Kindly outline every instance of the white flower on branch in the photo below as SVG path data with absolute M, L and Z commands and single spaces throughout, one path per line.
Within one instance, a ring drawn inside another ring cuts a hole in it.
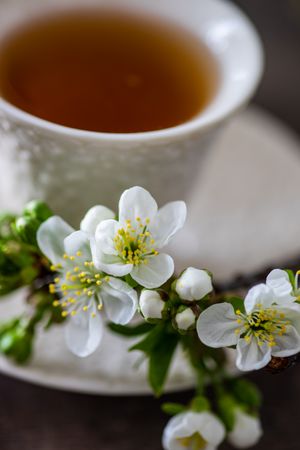
M 50 292 L 58 296 L 55 305 L 63 307 L 63 316 L 69 317 L 66 327 L 66 338 L 67 344 L 71 351 L 77 355 L 83 357 L 88 355 L 95 351 L 101 340 L 103 329 L 102 318 L 100 313 L 103 307 L 109 320 L 118 324 L 127 324 L 135 314 L 137 307 L 137 295 L 134 289 L 122 280 L 107 276 L 95 269 L 92 258 L 88 233 L 83 231 L 75 231 L 59 217 L 53 216 L 40 226 L 37 236 L 38 244 L 42 252 L 52 263 L 52 270 L 58 274 L 50 286 Z
M 231 444 L 232 445 L 237 448 L 248 448 L 257 444 L 261 437 L 263 433 L 261 423 L 258 417 L 248 414 L 241 409 L 236 407 L 235 414 L 235 422 L 233 430 L 228 434 L 228 439 Z
M 206 345 L 214 348 L 236 346 L 237 350 L 237 356 L 236 363 L 238 368 L 243 371 L 259 370 L 270 362 L 272 356 L 279 357 L 286 357 L 296 354 L 300 351 L 300 305 L 294 301 L 288 304 L 279 300 L 277 305 L 277 299 L 273 290 L 264 284 L 260 284 L 250 289 L 245 299 L 245 314 L 238 310 L 236 312 L 231 304 L 225 303 L 213 305 L 201 313 L 197 323 L 197 329 L 200 340 Z
M 175 289 L 180 298 L 184 300 L 191 301 L 200 300 L 212 291 L 213 289 L 211 277 L 205 270 L 201 270 L 191 267 L 189 267 L 183 272 L 179 278 L 176 283 Z
M 141 293 L 139 301 L 140 310 L 142 314 L 145 319 L 161 319 L 163 310 L 165 306 L 165 302 L 162 300 L 160 295 L 157 291 L 144 289 Z
M 185 450 L 189 449 L 198 450 L 215 450 L 221 443 L 224 439 L 225 435 L 225 429 L 222 423 L 214 414 L 205 411 L 200 413 L 192 412 L 183 412 L 171 418 L 166 427 L 163 434 L 163 448 L 166 450 Z
M 140 187 L 134 187 L 125 191 L 120 198 L 118 220 L 105 220 L 97 227 L 95 239 L 92 243 L 93 260 L 97 268 L 109 274 L 122 277 L 130 274 L 137 283 L 149 289 L 159 287 L 170 278 L 174 270 L 174 261 L 169 255 L 159 252 L 183 225 L 186 218 L 186 204 L 180 201 L 169 203 L 159 210 L 153 197 L 144 189 Z

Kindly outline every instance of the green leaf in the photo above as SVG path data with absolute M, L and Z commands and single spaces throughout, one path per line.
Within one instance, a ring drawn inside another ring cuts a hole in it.
M 149 332 L 153 329 L 154 325 L 147 323 L 143 323 L 136 325 L 132 326 L 120 325 L 113 323 L 109 323 L 108 326 L 110 330 L 117 334 L 127 337 L 132 337 L 141 335 L 145 334 Z
M 130 351 L 139 350 L 143 352 L 148 356 L 149 356 L 153 348 L 158 345 L 158 344 L 164 335 L 165 333 L 165 323 L 161 323 L 156 325 L 152 326 L 151 324 L 152 328 L 148 334 L 142 340 L 133 346 L 129 349 Z
M 150 384 L 156 395 L 157 396 L 161 396 L 163 389 L 168 373 L 171 362 L 176 348 L 178 343 L 178 336 L 174 334 L 165 335 L 165 336 L 161 343 L 151 351 L 149 365 L 149 371 L 148 375 Z
M 236 404 L 233 398 L 229 395 L 226 394 L 224 395 L 219 396 L 218 401 L 218 408 L 220 416 L 228 431 L 232 431 L 234 427 L 235 421 L 235 414 Z
M 130 351 L 137 350 L 144 352 L 149 359 L 148 380 L 156 396 L 161 395 L 173 355 L 179 341 L 179 336 L 168 326 L 170 325 L 162 322 L 154 327 L 147 335 L 147 336 L 131 348 Z
M 244 379 L 245 378 L 241 378 L 232 381 L 232 392 L 238 401 L 247 406 L 251 408 L 258 409 L 261 405 L 262 401 L 262 397 L 260 392 L 256 385 L 248 380 Z
M 163 403 L 161 409 L 162 407 L 163 412 L 171 416 L 174 416 L 183 412 L 186 411 L 186 407 L 184 405 L 177 403 Z
M 231 298 L 226 298 L 226 302 L 230 303 L 233 307 L 235 311 L 240 310 L 243 314 L 245 311 L 244 301 L 242 298 L 238 297 L 229 297 Z

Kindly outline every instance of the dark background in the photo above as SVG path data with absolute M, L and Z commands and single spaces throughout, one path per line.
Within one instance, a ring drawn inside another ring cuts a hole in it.
M 149 397 L 125 398 L 100 397 L 66 393 L 34 386 L 0 375 L 0 450 L 159 450 L 162 431 L 167 419 L 160 411 L 159 402 Z M 266 70 L 264 78 L 255 99 L 255 103 L 260 105 L 276 115 L 300 133 L 300 0 L 237 0 L 236 2 L 252 18 L 262 37 L 266 52 Z M 264 372 L 255 373 L 250 376 L 264 392 L 264 404 L 262 413 L 265 435 L 256 450 L 300 450 L 300 366 L 275 376 Z M 190 392 L 167 397 L 173 401 L 189 400 Z M 230 448 L 224 445 L 223 450 Z

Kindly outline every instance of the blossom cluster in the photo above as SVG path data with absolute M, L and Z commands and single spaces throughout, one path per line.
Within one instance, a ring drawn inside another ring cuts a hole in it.
M 161 251 L 185 224 L 187 211 L 185 203 L 181 201 L 172 202 L 159 209 L 151 194 L 141 187 L 134 187 L 125 191 L 120 198 L 118 214 L 102 205 L 95 206 L 89 210 L 81 222 L 79 231 L 74 229 L 58 216 L 50 216 L 39 226 L 36 239 L 40 250 L 49 262 L 54 277 L 49 286 L 50 294 L 54 297 L 53 306 L 61 309 L 61 314 L 66 320 L 66 342 L 71 351 L 81 357 L 87 356 L 96 350 L 101 341 L 105 317 L 121 333 L 135 316 L 140 316 L 150 325 L 145 336 L 133 349 L 143 351 L 150 360 L 152 369 L 157 371 L 155 377 L 149 376 L 150 383 L 157 394 L 161 393 L 173 354 L 178 344 L 182 344 L 200 380 L 198 391 L 203 392 L 206 378 L 219 379 L 219 372 L 225 371 L 218 349 L 235 348 L 237 369 L 244 372 L 261 369 L 269 364 L 273 358 L 287 358 L 300 352 L 300 311 L 298 277 L 287 271 L 276 269 L 269 274 L 265 282 L 252 287 L 244 298 L 228 296 L 222 297 L 215 295 L 212 276 L 207 270 L 189 267 L 178 276 L 174 275 L 174 261 L 170 255 Z M 171 407 L 173 416 L 164 430 L 163 445 L 165 450 L 200 449 L 213 450 L 227 437 L 232 444 L 241 449 L 256 444 L 262 433 L 258 412 L 259 402 L 255 389 L 246 382 L 241 384 L 225 376 L 225 381 L 219 381 L 213 404 L 217 404 L 216 411 L 204 394 L 197 395 L 190 405 Z

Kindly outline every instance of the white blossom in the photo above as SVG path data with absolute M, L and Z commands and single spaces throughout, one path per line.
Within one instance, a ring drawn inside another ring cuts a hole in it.
M 182 274 L 177 281 L 175 289 L 177 293 L 181 299 L 191 301 L 200 300 L 212 291 L 213 289 L 211 277 L 205 270 L 200 270 L 192 267 L 188 267 Z
M 125 191 L 120 198 L 118 220 L 105 220 L 98 225 L 95 238 L 92 242 L 93 261 L 98 269 L 115 276 L 124 276 L 130 274 L 133 279 L 142 286 L 151 289 L 161 286 L 170 278 L 174 270 L 174 262 L 170 256 L 160 251 L 183 225 L 186 218 L 186 206 L 184 202 L 173 202 L 169 203 L 159 210 L 153 197 L 144 189 L 140 187 L 134 187 Z
M 235 413 L 235 422 L 233 430 L 228 434 L 228 439 L 231 445 L 237 448 L 248 448 L 257 444 L 261 437 L 263 433 L 261 423 L 257 416 L 250 415 L 245 412 L 240 408 L 236 408 Z
M 260 369 L 269 363 L 272 356 L 279 357 L 286 357 L 296 354 L 300 351 L 300 307 L 295 301 L 288 307 L 286 303 L 278 306 L 274 291 L 263 283 L 250 289 L 245 299 L 245 314 L 238 310 L 236 312 L 231 304 L 227 303 L 216 304 L 208 308 L 201 313 L 197 323 L 197 331 L 200 339 L 205 345 L 216 348 L 236 345 L 237 351 L 236 365 L 241 371 L 247 371 Z
M 139 301 L 140 310 L 145 319 L 161 319 L 163 310 L 165 306 L 165 302 L 161 298 L 160 294 L 157 291 L 144 289 L 141 293 Z
M 38 244 L 42 252 L 52 263 L 52 270 L 58 274 L 50 286 L 50 292 L 58 296 L 54 304 L 63 308 L 63 316 L 69 317 L 66 328 L 66 341 L 71 351 L 77 355 L 83 357 L 92 353 L 98 346 L 101 340 L 103 327 L 100 313 L 103 306 L 108 319 L 119 324 L 126 324 L 131 320 L 137 308 L 137 294 L 129 285 L 122 280 L 107 276 L 95 268 L 92 259 L 89 234 L 83 231 L 75 231 L 59 217 L 53 216 L 43 223 L 39 229 L 37 235 Z
M 221 443 L 224 439 L 225 435 L 225 430 L 223 425 L 219 419 L 213 414 L 209 412 L 190 412 L 181 413 L 171 418 L 166 427 L 163 434 L 163 446 L 164 450 L 215 450 Z
M 187 331 L 185 330 L 187 330 L 195 324 L 196 318 L 195 314 L 194 313 L 191 308 L 186 308 L 186 309 L 176 314 L 175 319 L 177 325 L 179 330 Z

